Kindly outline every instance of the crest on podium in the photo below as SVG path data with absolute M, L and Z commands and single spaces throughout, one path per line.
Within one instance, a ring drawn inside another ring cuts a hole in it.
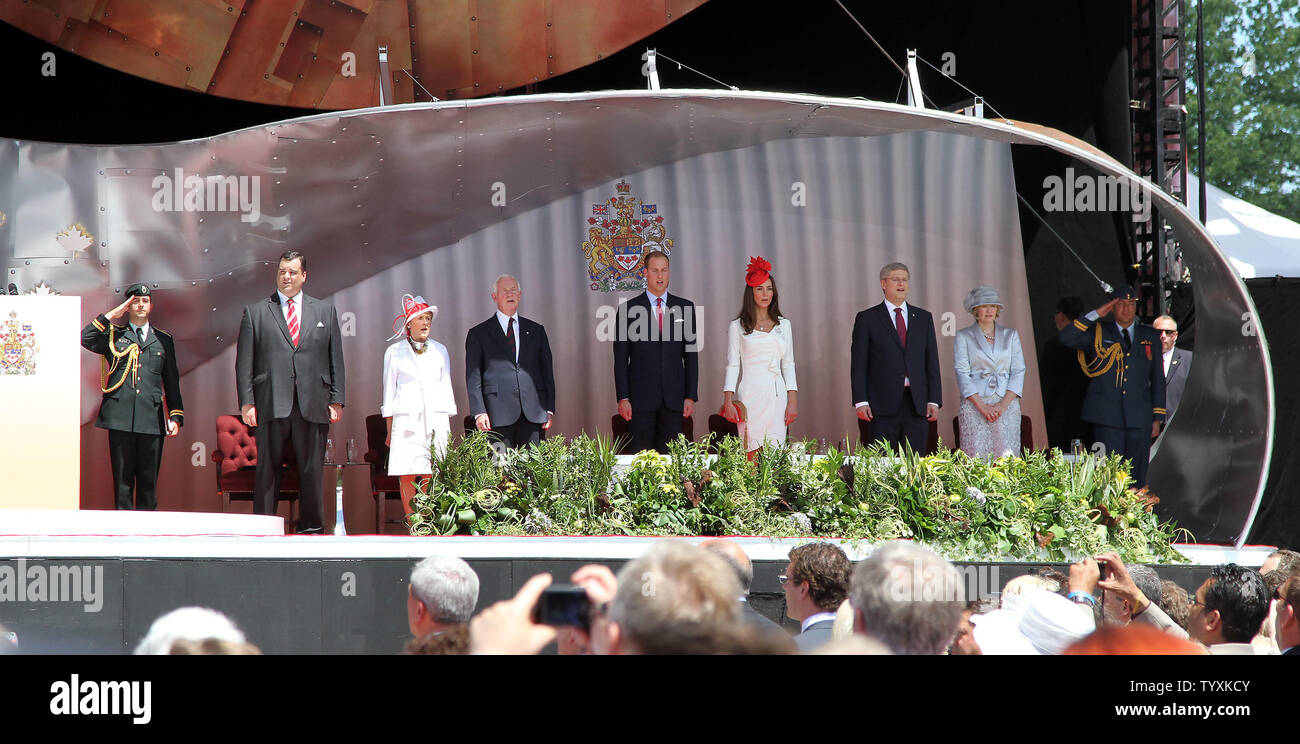
M 0 374 L 11 375 L 33 375 L 36 371 L 36 356 L 39 351 L 35 335 L 30 324 L 20 322 L 15 311 L 11 311 L 4 326 L 0 331 L 0 349 L 4 353 L 0 357 Z

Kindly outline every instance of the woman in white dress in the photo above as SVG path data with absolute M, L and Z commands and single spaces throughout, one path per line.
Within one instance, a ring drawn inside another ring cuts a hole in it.
M 429 338 L 431 325 L 439 309 L 427 304 L 421 296 L 403 295 L 403 314 L 395 318 L 394 325 L 405 324 L 390 340 L 400 339 L 385 351 L 382 413 L 387 423 L 389 454 L 388 475 L 399 476 L 401 498 L 406 515 L 412 514 L 411 500 L 415 493 L 417 479 L 430 477 L 432 471 L 430 451 L 431 442 L 440 453 L 445 452 L 450 432 L 450 417 L 456 414 L 449 354 L 443 345 Z
M 780 444 L 786 441 L 787 426 L 797 418 L 797 386 L 792 328 L 789 320 L 781 316 L 770 263 L 760 257 L 751 259 L 747 271 L 741 311 L 728 327 L 728 357 L 724 385 L 723 417 L 737 425 L 751 458 L 766 443 Z
M 958 331 L 955 339 L 954 364 L 962 401 L 959 411 L 961 450 L 974 457 L 995 457 L 1018 454 L 1021 443 L 1021 413 L 1020 402 L 1026 369 L 1020 339 L 1017 330 L 995 323 L 1003 307 L 995 288 L 982 285 L 972 289 L 965 299 L 964 308 L 976 318 L 972 325 Z

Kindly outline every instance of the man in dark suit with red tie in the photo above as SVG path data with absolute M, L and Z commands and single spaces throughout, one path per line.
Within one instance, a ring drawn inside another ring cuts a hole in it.
M 667 443 L 681 433 L 683 418 L 692 417 L 697 399 L 698 362 L 695 307 L 693 302 L 667 293 L 670 274 L 668 256 L 660 251 L 653 251 L 644 256 L 647 291 L 623 303 L 619 308 L 616 337 L 613 345 L 615 381 L 619 415 L 628 422 L 633 451 L 652 449 L 667 454 Z
M 277 291 L 268 298 L 245 307 L 237 344 L 236 366 L 238 397 L 244 422 L 254 429 L 258 455 L 254 489 L 254 513 L 273 516 L 278 508 L 284 446 L 293 445 L 300 472 L 300 517 L 296 532 L 303 534 L 321 534 L 323 527 L 322 496 L 323 460 L 329 424 L 340 421 L 344 405 L 345 375 L 340 326 L 332 302 L 309 297 L 301 290 L 308 276 L 305 256 L 295 250 L 282 254 L 277 269 Z
M 510 448 L 539 443 L 542 431 L 550 429 L 554 417 L 555 397 L 552 358 L 548 337 L 543 326 L 518 314 L 521 290 L 518 280 L 511 275 L 501 275 L 493 284 L 492 297 L 497 307 L 495 315 L 472 328 L 466 338 L 466 381 L 470 410 L 478 430 L 493 433 Z
M 880 280 L 885 302 L 857 313 L 853 330 L 851 352 L 851 385 L 856 414 L 860 420 L 871 422 L 874 437 L 897 449 L 907 442 L 914 451 L 925 455 L 930 421 L 937 421 L 942 399 L 940 372 L 934 323 L 930 312 L 907 304 L 910 270 L 903 263 L 889 263 L 880 270 Z

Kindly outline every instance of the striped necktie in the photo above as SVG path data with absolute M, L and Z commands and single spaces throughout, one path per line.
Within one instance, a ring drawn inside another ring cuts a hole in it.
M 291 297 L 288 301 L 287 320 L 288 326 L 294 347 L 298 347 L 299 339 L 300 328 L 298 316 L 295 306 L 295 302 Z

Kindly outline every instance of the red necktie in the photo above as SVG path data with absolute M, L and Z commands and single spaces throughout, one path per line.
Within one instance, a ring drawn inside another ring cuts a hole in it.
M 656 309 L 658 321 L 658 325 L 660 338 L 662 338 L 663 330 L 663 312 L 662 308 L 663 300 L 662 298 L 656 298 Z
M 895 323 L 900 342 L 905 349 L 907 340 L 907 332 L 905 323 L 902 315 L 901 308 L 894 308 L 895 318 Z
M 290 333 L 295 348 L 299 342 L 299 335 L 300 329 L 298 317 L 295 308 L 295 304 L 293 299 L 288 299 L 288 315 L 287 320 Z

